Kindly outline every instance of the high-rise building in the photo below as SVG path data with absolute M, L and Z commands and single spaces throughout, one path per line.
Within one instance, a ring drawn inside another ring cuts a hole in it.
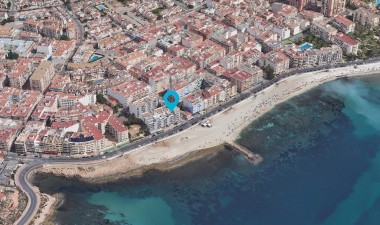
M 38 67 L 34 72 L 30 78 L 31 89 L 34 90 L 41 91 L 39 92 L 44 92 L 49 85 L 54 75 L 54 65 L 52 62 L 48 61 L 42 61 Z
M 322 0 L 322 12 L 326 17 L 330 17 L 337 14 L 343 13 L 345 9 L 345 6 L 346 0 Z
M 289 4 L 295 7 L 297 7 L 298 11 L 303 11 L 305 6 L 307 2 L 307 0 L 289 0 Z

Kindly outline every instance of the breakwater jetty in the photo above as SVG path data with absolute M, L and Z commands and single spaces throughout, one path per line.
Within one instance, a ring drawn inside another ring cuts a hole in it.
M 254 153 L 246 148 L 235 142 L 227 141 L 229 142 L 225 142 L 224 145 L 230 147 L 230 148 L 235 150 L 241 154 L 242 154 L 250 161 L 255 165 L 257 165 L 263 161 L 263 157 L 256 153 Z

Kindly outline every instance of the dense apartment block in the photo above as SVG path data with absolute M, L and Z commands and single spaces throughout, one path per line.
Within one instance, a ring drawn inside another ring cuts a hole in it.
M 0 73 L 0 91 L 3 89 L 7 81 L 7 77 L 4 73 Z
M 0 117 L 0 151 L 10 151 L 12 148 L 14 141 L 21 130 L 22 129 L 22 125 L 21 121 L 14 120 L 8 119 L 1 119 Z
M 356 10 L 355 10 L 353 14 L 353 21 L 363 26 L 370 27 L 374 27 L 379 25 L 380 21 L 380 16 L 364 8 L 360 8 Z
M 16 62 L 11 71 L 8 75 L 9 82 L 9 86 L 15 88 L 21 89 L 24 85 L 32 73 L 33 65 L 31 60 L 23 59 L 21 59 Z
M 280 52 L 273 52 L 265 55 L 265 60 L 264 64 L 267 66 L 270 66 L 273 70 L 275 74 L 278 74 L 287 70 L 288 68 L 289 70 L 290 61 L 289 59 L 284 53 Z
M 5 87 L 0 93 L 0 117 L 5 118 L 18 120 L 27 121 L 32 113 L 39 100 L 43 97 L 41 94 L 35 91 L 25 90 L 16 89 L 16 88 Z
M 303 11 L 308 1 L 306 0 L 290 0 L 289 3 L 291 5 L 297 7 L 298 11 Z
M 355 24 L 355 23 L 348 19 L 340 15 L 336 15 L 332 17 L 332 23 L 340 30 L 345 33 L 347 33 L 354 32 Z
M 129 133 L 127 127 L 126 127 L 113 115 L 111 115 L 108 120 L 108 122 L 106 126 L 106 130 L 115 138 L 118 143 L 122 142 L 129 141 Z
M 130 103 L 145 96 L 149 93 L 149 86 L 145 83 L 141 81 L 135 80 L 131 80 L 129 81 L 128 81 L 123 84 L 107 89 L 107 94 L 117 100 L 122 106 L 126 108 Z
M 134 101 L 130 104 L 129 105 L 129 111 L 130 113 L 135 115 L 137 118 L 141 118 L 141 116 L 145 113 L 149 112 L 158 107 L 160 103 L 160 99 L 159 96 L 152 94 L 146 96 L 145 97 Z
M 325 47 L 318 49 L 313 49 L 309 51 L 308 50 L 309 64 L 312 65 L 324 65 L 333 63 L 340 62 L 342 61 L 343 53 L 342 49 L 338 46 L 337 45 L 333 45 L 330 47 Z
M 322 39 L 327 42 L 331 42 L 336 34 L 337 33 L 337 29 L 336 29 L 330 25 L 323 22 L 317 21 L 316 21 L 312 23 L 310 29 L 311 34 Z
M 326 17 L 330 17 L 334 15 L 343 13 L 345 10 L 345 8 L 346 0 L 322 0 L 322 12 Z
M 231 83 L 237 86 L 237 90 L 238 92 L 242 92 L 252 87 L 253 87 L 253 76 L 250 74 L 242 70 L 240 70 L 237 68 L 233 68 L 231 69 L 226 71 L 222 76 L 227 79 L 231 81 Z
M 48 61 L 42 61 L 38 67 L 34 72 L 30 78 L 30 81 L 31 89 L 37 91 L 44 92 L 50 84 L 51 81 L 54 76 L 54 65 L 52 62 Z
M 122 125 L 114 115 L 100 107 L 98 109 L 102 109 L 102 111 L 98 111 L 97 107 L 92 107 L 92 111 L 81 116 L 76 120 L 62 122 L 52 119 L 53 123 L 48 128 L 45 121 L 29 121 L 22 132 L 18 136 L 15 142 L 15 151 L 21 153 L 25 153 L 59 155 L 69 155 L 73 156 L 80 155 L 97 155 L 102 149 L 106 147 L 106 142 L 105 133 L 107 132 L 114 137 L 116 142 L 124 142 L 129 140 L 128 129 Z
M 359 47 L 359 42 L 353 39 L 347 35 L 339 32 L 335 37 L 334 35 L 333 43 L 337 45 L 342 48 L 343 52 L 348 55 L 357 55 L 357 54 Z

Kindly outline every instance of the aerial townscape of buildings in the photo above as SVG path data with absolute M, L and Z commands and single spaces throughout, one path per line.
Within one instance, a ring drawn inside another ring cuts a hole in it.
M 154 135 L 203 113 L 269 79 L 288 70 L 335 63 L 367 56 L 354 29 L 378 29 L 380 16 L 374 5 L 357 0 L 324 0 L 320 1 L 310 0 L 271 1 L 261 0 L 159 0 L 155 1 L 139 0 L 124 1 L 100 0 L 67 1 L 55 0 L 48 1 L 32 0 L 2 1 L 0 16 L 2 23 L 0 33 L 0 151 L 41 156 L 52 155 L 78 157 L 97 155 L 106 149 L 133 141 L 148 135 Z M 180 103 L 172 113 L 165 105 L 161 97 L 170 87 L 180 95 Z

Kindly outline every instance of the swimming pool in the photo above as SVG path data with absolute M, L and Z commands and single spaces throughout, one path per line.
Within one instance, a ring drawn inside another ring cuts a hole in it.
M 92 81 L 95 83 L 93 84 L 97 84 L 100 83 L 104 81 L 104 79 L 100 79 Z
M 91 62 L 95 61 L 99 59 L 99 56 L 95 55 L 96 56 L 92 56 L 89 61 L 90 62 Z
M 305 43 L 300 46 L 300 50 L 303 51 L 311 48 L 314 46 L 310 43 Z
M 93 54 L 88 61 L 89 63 L 90 61 L 90 63 L 98 60 L 104 57 L 103 55 L 95 54 Z
M 106 7 L 102 5 L 99 5 L 95 7 L 102 11 L 106 10 L 107 8 Z

